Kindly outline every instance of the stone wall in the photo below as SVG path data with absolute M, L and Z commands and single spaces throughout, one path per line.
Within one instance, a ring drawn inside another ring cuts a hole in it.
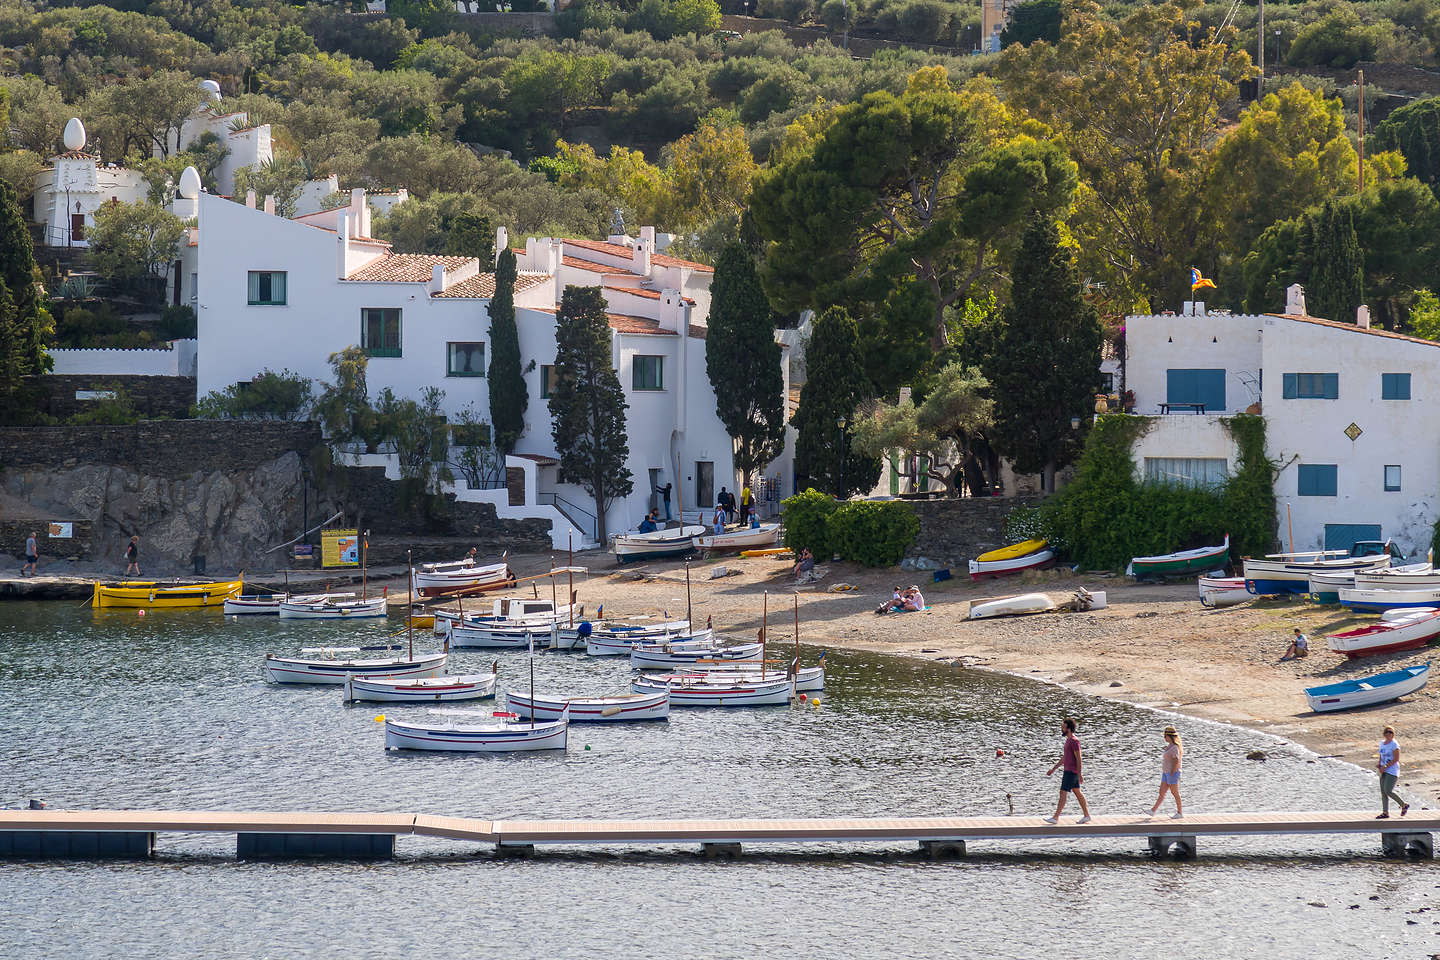
M 925 557 L 947 566 L 958 566 L 984 552 L 1008 544 L 1003 529 L 1004 520 L 1013 509 L 1037 505 L 1043 498 L 1036 496 L 915 501 L 911 503 L 920 522 L 920 530 L 915 542 L 907 552 L 909 558 Z
M 7 554 L 18 559 L 23 558 L 25 542 L 31 532 L 36 532 L 42 568 L 50 561 L 61 559 L 87 560 L 92 558 L 93 544 L 93 523 L 89 520 L 71 520 L 73 537 L 51 539 L 48 535 L 48 520 L 4 516 L 0 518 L 0 554 Z M 54 517 L 55 520 L 69 520 L 64 517 Z
M 0 427 L 0 467 L 39 467 L 68 468 L 91 464 L 120 465 L 143 475 L 175 479 L 189 476 L 198 471 L 243 471 L 291 452 L 304 456 L 322 441 L 319 425 L 311 422 L 179 420 L 142 422 L 134 425 L 102 426 Z
M 194 377 L 97 374 L 76 374 L 72 375 L 49 375 L 29 379 L 29 387 L 35 392 L 35 405 L 41 412 L 64 419 L 92 407 L 95 401 L 76 400 L 76 391 L 120 390 L 140 415 L 149 418 L 162 417 L 176 419 L 188 418 L 196 399 L 196 381 Z

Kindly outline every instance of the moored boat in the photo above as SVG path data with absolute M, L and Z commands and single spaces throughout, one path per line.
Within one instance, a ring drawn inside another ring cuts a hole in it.
M 1355 569 L 1336 571 L 1316 571 L 1309 574 L 1307 587 L 1307 591 L 1315 602 L 1323 604 L 1339 603 L 1339 590 L 1355 587 Z
M 347 677 L 422 678 L 438 676 L 448 660 L 445 653 L 400 657 L 361 658 L 368 649 L 360 647 L 314 648 L 301 650 L 302 657 L 281 657 L 267 653 L 265 660 L 266 677 L 274 683 L 343 685 Z M 385 651 L 397 648 L 383 647 Z
M 1317 573 L 1350 573 L 1387 567 L 1391 561 L 1388 555 L 1357 557 L 1346 556 L 1344 551 L 1316 551 L 1310 553 L 1272 554 L 1260 560 L 1246 558 L 1243 562 L 1243 573 L 1247 589 L 1252 594 L 1261 596 L 1291 594 L 1304 594 L 1310 591 L 1310 576 Z
M 728 646 L 718 646 L 711 644 L 681 644 L 658 643 L 637 645 L 630 650 L 630 667 L 639 670 L 671 670 L 701 661 L 748 661 L 759 660 L 763 655 L 763 645 L 759 643 L 747 643 Z
M 339 599 L 331 595 L 316 602 L 301 602 L 298 598 L 282 602 L 279 608 L 280 619 L 351 619 L 382 618 L 388 615 L 387 597 L 381 596 L 365 599 Z
M 779 523 L 765 523 L 755 527 L 745 527 L 724 532 L 720 534 L 708 533 L 694 538 L 694 544 L 697 549 L 709 552 L 737 551 L 764 548 L 776 543 L 780 527 Z
M 741 680 L 748 682 L 765 681 L 780 679 L 793 679 L 795 692 L 810 692 L 824 690 L 825 675 L 823 666 L 802 666 L 795 677 L 791 677 L 788 667 L 782 664 L 762 671 L 758 663 L 742 661 L 727 663 L 700 663 L 688 665 L 676 671 L 643 674 L 644 678 L 660 682 L 672 681 L 677 682 L 696 677 L 722 678 L 730 682 Z
M 612 539 L 612 548 L 619 564 L 633 560 L 681 556 L 695 552 L 695 538 L 705 535 L 706 528 L 700 525 L 683 525 L 679 527 L 641 533 L 616 534 Z
M 1305 695 L 1311 709 L 1316 712 L 1327 712 L 1369 706 L 1389 702 L 1422 689 L 1428 681 L 1429 662 L 1371 676 L 1305 689 Z
M 1126 574 L 1137 579 L 1159 579 L 1210 571 L 1228 564 L 1229 538 L 1227 533 L 1219 546 L 1202 547 L 1160 555 L 1132 558 L 1126 570 Z
M 552 624 L 520 621 L 490 621 L 481 623 L 448 624 L 447 641 L 451 649 L 525 649 L 532 646 L 543 647 L 547 645 L 552 632 Z
M 648 623 L 617 621 L 587 621 L 577 618 L 573 625 L 563 625 L 557 622 L 552 629 L 550 644 L 551 650 L 585 650 L 588 637 L 592 636 L 611 639 L 625 639 L 635 641 L 685 633 L 690 629 L 690 620 L 659 621 Z M 625 650 L 616 653 L 629 653 Z
M 412 590 L 420 596 L 431 597 L 498 586 L 512 581 L 514 576 L 505 560 L 494 564 L 478 565 L 468 558 L 457 561 L 423 564 L 415 568 L 412 578 Z
M 586 653 L 591 656 L 629 656 L 635 647 L 640 644 L 667 644 L 673 647 L 704 647 L 712 645 L 714 640 L 713 630 L 707 628 L 696 632 L 649 634 L 641 636 L 625 633 L 614 635 L 599 635 L 592 633 L 586 640 L 585 645 Z
M 1435 571 L 1430 563 L 1421 563 L 1359 571 L 1355 572 L 1352 586 L 1358 589 L 1440 589 L 1440 571 Z
M 1251 596 L 1246 589 L 1244 577 L 1199 577 L 1198 582 L 1198 591 L 1202 605 L 1218 608 L 1229 607 L 1250 600 Z
M 385 748 L 390 749 L 459 752 L 503 753 L 566 749 L 568 734 L 568 718 L 545 722 L 520 721 L 511 714 L 492 714 L 492 720 L 463 723 L 445 723 L 438 717 L 431 723 L 411 722 L 385 717 Z
M 1351 658 L 1418 648 L 1440 635 L 1440 609 L 1432 607 L 1399 609 L 1385 614 L 1379 622 L 1353 630 L 1331 635 L 1327 639 L 1330 649 Z
M 533 717 L 538 720 L 558 719 L 568 708 L 570 722 L 618 722 L 668 719 L 670 699 L 668 690 L 644 693 L 634 693 L 603 697 L 556 698 L 536 696 L 512 690 L 506 693 L 507 708 L 522 718 Z
M 346 675 L 342 699 L 346 702 L 363 701 L 373 702 L 424 703 L 449 702 L 483 699 L 495 696 L 497 675 L 493 671 L 489 673 L 398 679 Z
M 494 599 L 488 603 L 472 603 L 465 606 L 463 619 L 460 610 L 435 609 L 433 629 L 436 635 L 444 635 L 448 623 L 461 623 L 468 626 L 486 622 L 503 620 L 550 624 L 565 620 L 573 615 L 576 621 L 584 617 L 584 604 L 556 604 L 548 599 L 515 597 Z
M 979 580 L 985 577 L 996 577 L 1016 573 L 1030 569 L 1042 569 L 1053 565 L 1055 557 L 1053 550 L 1042 548 L 1025 555 L 988 560 L 983 559 L 990 553 L 969 561 L 968 566 L 972 580 Z M 991 551 L 992 555 L 1002 551 Z
M 1041 613 L 1057 609 L 1055 604 L 1045 593 L 1031 593 L 1019 595 L 972 601 L 970 607 L 967 619 L 980 619 L 1005 616 Z
M 631 690 L 637 693 L 653 693 L 665 690 L 669 691 L 671 705 L 678 706 L 751 706 L 787 704 L 793 694 L 790 680 L 784 677 L 764 681 L 746 678 L 691 676 L 665 682 L 638 675 L 631 681 Z
M 340 599 L 350 599 L 354 597 L 353 593 L 345 594 L 313 594 L 307 595 L 271 594 L 241 595 L 225 599 L 223 609 L 226 614 L 239 616 L 254 615 L 278 615 L 281 604 L 285 602 L 304 603 L 317 603 L 329 597 Z
M 1357 589 L 1340 589 L 1339 594 L 1339 602 L 1346 608 L 1360 611 L 1379 612 L 1401 608 L 1414 608 L 1440 606 L 1440 588 L 1406 589 Z
M 226 599 L 240 596 L 243 586 L 243 578 L 227 581 L 184 584 L 176 582 L 144 581 L 124 581 L 113 584 L 93 584 L 92 607 L 154 608 L 186 608 L 223 607 Z

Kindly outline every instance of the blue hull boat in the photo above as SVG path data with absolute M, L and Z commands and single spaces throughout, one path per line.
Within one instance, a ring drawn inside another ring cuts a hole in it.
M 1428 662 L 1372 676 L 1333 684 L 1307 688 L 1305 694 L 1310 707 L 1314 712 L 1327 712 L 1375 705 L 1392 701 L 1423 688 L 1427 684 L 1430 665 Z

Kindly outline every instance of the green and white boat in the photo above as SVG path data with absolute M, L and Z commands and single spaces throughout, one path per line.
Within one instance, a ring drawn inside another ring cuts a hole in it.
M 1227 533 L 1221 545 L 1212 547 L 1203 547 L 1163 555 L 1132 558 L 1126 570 L 1127 575 L 1139 579 L 1156 579 L 1180 576 L 1213 570 L 1228 564 L 1229 538 Z

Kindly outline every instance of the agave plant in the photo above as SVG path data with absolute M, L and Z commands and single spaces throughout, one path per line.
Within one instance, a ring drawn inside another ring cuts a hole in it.
M 78 301 L 94 298 L 100 295 L 103 285 L 99 279 L 92 276 L 82 275 L 68 275 L 55 286 L 51 294 L 54 299 Z

